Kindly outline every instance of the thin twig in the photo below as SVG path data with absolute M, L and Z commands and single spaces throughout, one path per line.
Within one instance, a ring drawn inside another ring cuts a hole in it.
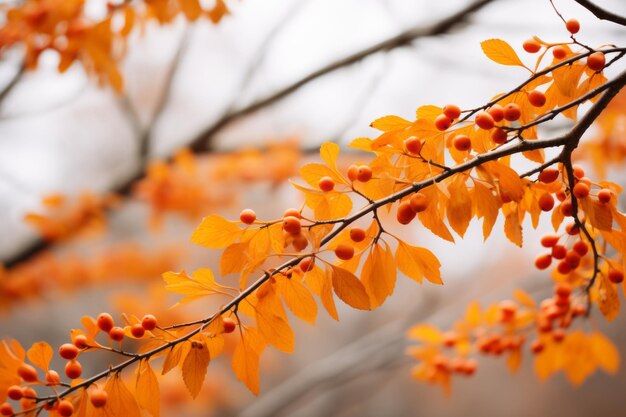
M 580 5 L 588 10 L 598 18 L 602 20 L 606 20 L 626 27 L 626 17 L 621 16 L 602 8 L 589 0 L 574 0 Z

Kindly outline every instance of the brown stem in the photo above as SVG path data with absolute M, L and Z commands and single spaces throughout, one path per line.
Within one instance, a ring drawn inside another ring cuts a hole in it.
M 574 0 L 580 5 L 588 10 L 598 18 L 602 20 L 606 20 L 626 27 L 626 17 L 621 16 L 602 8 L 589 0 Z

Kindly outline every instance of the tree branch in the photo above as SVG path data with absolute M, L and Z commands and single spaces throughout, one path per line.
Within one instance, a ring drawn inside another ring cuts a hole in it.
M 25 72 L 25 65 L 23 61 L 19 66 L 18 70 L 13 77 L 9 82 L 0 92 L 0 102 L 1 104 L 12 91 L 22 78 Z
M 626 17 L 621 16 L 602 8 L 589 0 L 575 0 L 578 4 L 585 8 L 593 14 L 598 18 L 602 20 L 606 20 L 626 27 Z

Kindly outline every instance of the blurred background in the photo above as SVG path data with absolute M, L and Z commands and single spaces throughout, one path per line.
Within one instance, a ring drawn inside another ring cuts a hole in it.
M 41 54 L 36 71 L 23 71 L 20 45 L 2 51 L 0 65 L 0 167 L 0 259 L 7 265 L 0 273 L 0 338 L 17 338 L 25 347 L 40 339 L 57 346 L 69 339 L 69 328 L 80 327 L 80 316 L 111 312 L 155 313 L 172 321 L 208 316 L 220 303 L 204 299 L 185 309 L 169 310 L 175 299 L 163 293 L 161 271 L 208 267 L 219 270 L 219 253 L 191 245 L 189 237 L 203 216 L 214 212 L 235 219 L 242 208 L 252 207 L 262 219 L 279 218 L 287 207 L 299 207 L 303 201 L 286 179 L 296 177 L 298 166 L 315 159 L 319 144 L 332 140 L 344 147 L 354 138 L 376 136 L 369 123 L 389 113 L 411 120 L 418 105 L 456 103 L 462 108 L 473 108 L 520 83 L 527 75 L 522 68 L 497 66 L 481 53 L 480 40 L 502 38 L 518 49 L 532 35 L 558 43 L 569 36 L 548 0 L 441 1 L 377 0 L 246 0 L 227 2 L 230 12 L 217 25 L 204 18 L 191 23 L 181 15 L 165 25 L 150 21 L 131 31 L 120 67 L 125 82 L 122 94 L 99 84 L 78 63 L 59 75 L 59 56 L 50 50 Z M 418 226 L 396 231 L 412 242 L 430 248 L 441 261 L 444 286 L 422 285 L 400 276 L 394 295 L 376 312 L 356 311 L 342 305 L 337 323 L 321 311 L 315 327 L 291 319 L 296 333 L 296 352 L 290 356 L 269 348 L 261 360 L 261 393 L 256 399 L 233 377 L 228 357 L 220 358 L 210 365 L 202 397 L 191 403 L 178 375 L 170 375 L 163 381 L 164 415 L 217 416 L 487 416 L 626 415 L 620 394 L 626 381 L 624 369 L 616 375 L 597 374 L 575 389 L 559 374 L 543 384 L 535 377 L 527 354 L 520 371 L 512 376 L 501 359 L 481 359 L 477 376 L 454 379 L 452 396 L 410 379 L 411 359 L 404 355 L 406 329 L 421 321 L 449 329 L 471 300 L 487 303 L 509 297 L 518 286 L 539 298 L 552 292 L 548 277 L 530 266 L 540 250 L 539 237 L 552 229 L 546 218 L 535 231 L 526 223 L 523 250 L 505 240 L 500 218 L 490 239 L 483 243 L 480 223 L 472 223 L 465 237 L 450 245 Z M 626 28 L 600 21 L 572 0 L 554 0 L 564 18 L 576 17 L 581 23 L 580 40 L 592 46 L 626 42 Z M 590 320 L 616 342 L 623 356 L 626 352 L 626 335 L 618 330 L 626 321 L 621 317 L 609 326 L 598 316 Z M 625 1 L 606 0 L 595 3 L 625 16 Z M 552 136 L 570 125 L 558 118 L 541 133 Z M 96 17 L 106 11 L 106 2 L 90 0 L 86 7 Z M 85 375 L 107 367 L 106 357 L 99 362 L 85 363 Z M 611 169 L 608 178 L 624 186 L 624 171 Z M 367 156 L 348 152 L 341 162 L 346 166 Z M 520 51 L 522 59 L 532 65 L 533 58 Z

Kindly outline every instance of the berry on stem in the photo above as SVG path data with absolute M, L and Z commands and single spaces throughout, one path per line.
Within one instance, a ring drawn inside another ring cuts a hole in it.
M 104 332 L 108 333 L 114 326 L 114 321 L 111 315 L 107 313 L 101 313 L 97 318 L 96 322 L 99 329 Z
M 489 130 L 493 128 L 495 124 L 495 123 L 494 119 L 490 113 L 486 112 L 482 112 L 478 113 L 475 118 L 475 122 L 478 127 L 485 130 Z
M 73 344 L 66 343 L 62 345 L 61 345 L 59 349 L 59 354 L 63 359 L 70 360 L 76 358 L 79 352 L 79 349 Z
M 150 331 L 154 330 L 157 326 L 157 320 L 155 316 L 151 314 L 146 314 L 142 319 L 141 325 L 145 330 Z
M 401 224 L 405 225 L 410 223 L 416 216 L 416 212 L 412 209 L 409 201 L 404 201 L 399 204 L 397 211 L 397 221 Z
M 224 333 L 231 333 L 236 329 L 236 325 L 237 325 L 236 321 L 229 317 L 224 317 L 223 319 Z
M 447 130 L 451 125 L 451 120 L 444 114 L 440 114 L 442 115 L 437 116 L 434 121 L 435 126 L 438 130 L 443 131 Z
M 461 113 L 461 111 L 460 107 L 454 104 L 448 104 L 443 107 L 443 114 L 446 116 L 450 119 L 455 120 L 453 119 L 458 119 Z
M 578 20 L 573 18 L 566 21 L 566 28 L 571 34 L 575 34 L 579 32 L 580 28 L 580 24 Z
M 599 51 L 591 54 L 587 59 L 587 64 L 588 68 L 594 71 L 599 71 L 603 69 L 605 67 L 606 63 L 606 59 L 604 53 Z
M 354 247 L 350 245 L 343 243 L 337 246 L 334 251 L 337 257 L 342 260 L 347 260 L 351 259 L 354 255 Z
M 350 236 L 351 240 L 355 242 L 359 242 L 363 241 L 366 237 L 366 232 L 364 229 L 355 227 L 350 230 Z
M 38 378 L 36 369 L 31 365 L 23 363 L 24 364 L 19 365 L 18 370 L 17 368 L 17 373 L 20 378 L 26 382 L 33 382 L 37 381 Z
M 508 103 L 504 108 L 504 118 L 508 121 L 514 121 L 518 120 L 521 116 L 521 109 L 519 105 L 515 103 Z
M 333 190 L 335 186 L 335 182 L 334 181 L 331 177 L 325 176 L 318 181 L 318 185 L 322 192 L 329 192 Z
M 145 330 L 141 323 L 136 323 L 131 326 L 130 330 L 133 337 L 138 338 L 142 338 L 145 334 Z
M 529 93 L 528 98 L 531 105 L 535 107 L 541 107 L 545 105 L 547 99 L 545 95 L 542 91 L 534 90 Z
M 253 210 L 249 209 L 244 209 L 240 214 L 240 221 L 245 224 L 249 225 L 254 223 L 256 219 L 256 214 Z
M 524 41 L 522 46 L 525 51 L 529 53 L 537 53 L 541 48 L 541 46 L 539 42 L 532 38 Z
M 57 412 L 63 417 L 69 417 L 73 415 L 74 411 L 74 407 L 72 403 L 68 400 L 61 400 L 58 405 Z
M 541 210 L 545 212 L 550 211 L 554 207 L 555 201 L 553 197 L 550 193 L 545 193 L 540 196 L 540 197 L 538 201 L 539 206 Z
M 404 141 L 404 145 L 408 153 L 415 154 L 415 155 L 419 154 L 422 148 L 423 144 L 422 140 L 416 137 L 410 137 Z
M 462 152 L 467 151 L 471 149 L 471 140 L 469 136 L 465 135 L 456 135 L 453 139 L 453 145 L 457 150 Z
M 301 224 L 300 219 L 292 216 L 288 216 L 283 219 L 283 230 L 292 235 L 296 235 L 300 234 L 302 228 Z
M 369 166 L 365 165 L 362 165 L 358 167 L 357 173 L 357 177 L 358 181 L 363 182 L 368 182 L 372 177 L 372 170 Z
M 539 173 L 538 179 L 542 182 L 548 184 L 554 182 L 558 178 L 559 174 L 559 173 L 558 169 L 552 168 L 547 168 L 545 169 Z
M 82 373 L 82 366 L 77 360 L 73 359 L 68 362 L 65 367 L 65 373 L 68 378 L 72 379 L 76 379 L 80 377 Z
M 429 202 L 427 198 L 423 193 L 417 192 L 410 197 L 409 202 L 411 208 L 415 213 L 419 213 L 424 211 L 427 209 Z
M 123 340 L 125 336 L 124 329 L 116 326 L 112 328 L 109 332 L 109 337 L 113 340 L 119 342 Z
M 107 402 L 108 397 L 108 393 L 105 391 L 101 389 L 94 389 L 90 394 L 90 400 L 92 405 L 96 408 L 101 408 L 105 406 Z

